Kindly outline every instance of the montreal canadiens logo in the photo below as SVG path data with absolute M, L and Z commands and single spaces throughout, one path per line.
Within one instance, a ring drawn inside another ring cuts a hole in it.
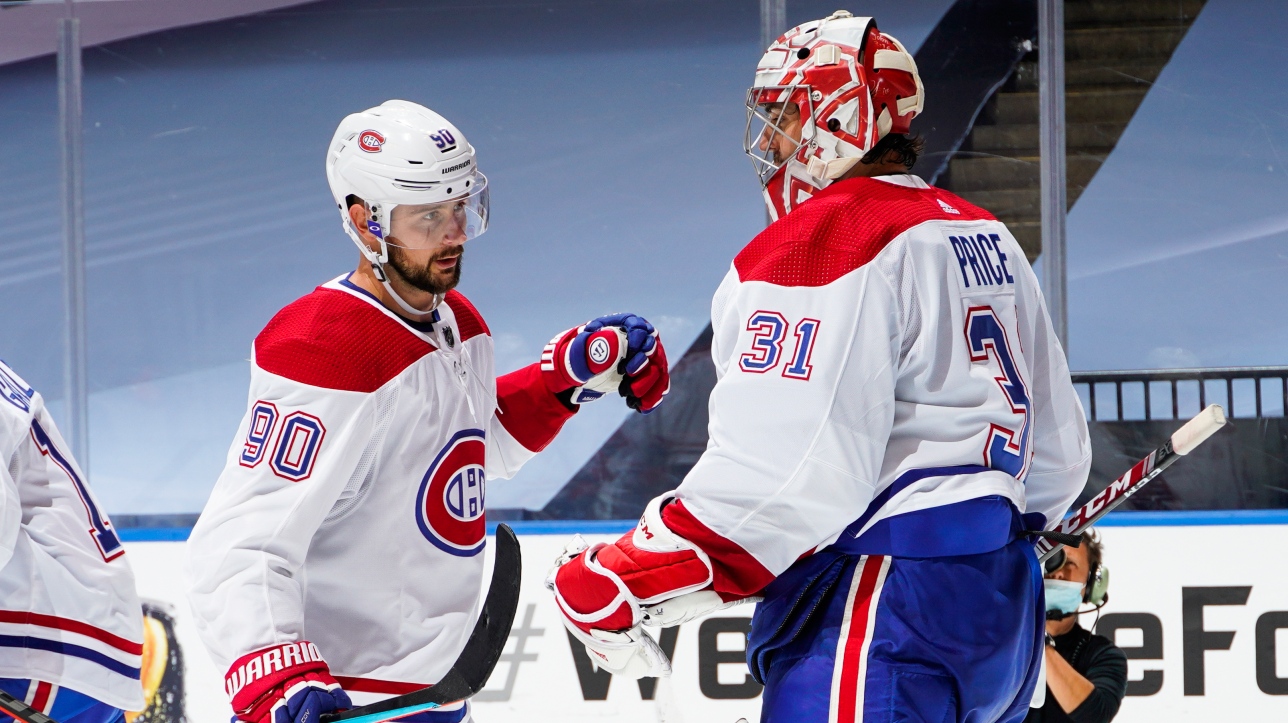
M 418 527 L 427 540 L 443 551 L 457 556 L 468 557 L 478 554 L 484 547 L 486 531 L 484 498 L 486 481 L 484 469 L 486 445 L 483 431 L 475 429 L 458 431 L 440 452 L 422 480 L 417 497 L 416 511 Z
M 386 142 L 386 138 L 378 132 L 373 130 L 364 130 L 359 137 L 359 147 L 364 151 L 372 153 L 380 152 L 383 145 Z

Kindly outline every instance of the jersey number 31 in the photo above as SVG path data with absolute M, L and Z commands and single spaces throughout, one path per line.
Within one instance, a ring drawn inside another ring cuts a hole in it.
M 818 319 L 804 318 L 791 327 L 787 319 L 780 312 L 760 310 L 752 314 L 747 321 L 746 330 L 752 333 L 751 350 L 741 355 L 738 363 L 741 370 L 748 373 L 763 374 L 775 369 L 783 358 L 784 344 L 789 328 L 793 331 L 795 342 L 791 357 L 780 374 L 785 378 L 809 381 L 813 369 L 811 359 L 820 323 Z
M 1005 328 L 993 309 L 987 305 L 968 308 L 965 332 L 971 363 L 995 364 L 997 374 L 994 378 L 1010 406 L 1011 412 L 1019 416 L 1013 428 L 991 423 L 984 453 L 985 465 L 1009 474 L 1022 482 L 1029 463 L 1028 445 L 1030 405 L 1028 392 L 1014 359 Z

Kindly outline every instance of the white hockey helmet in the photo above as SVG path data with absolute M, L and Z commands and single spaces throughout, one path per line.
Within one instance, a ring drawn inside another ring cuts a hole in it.
M 425 248 L 423 219 L 415 232 L 409 229 L 400 235 L 394 233 L 395 209 L 400 206 L 455 202 L 450 213 L 469 240 L 487 231 L 489 209 L 487 178 L 478 171 L 475 150 L 455 126 L 425 106 L 402 100 L 389 100 L 374 108 L 346 116 L 334 133 L 326 158 L 327 179 L 345 229 L 395 299 L 409 313 L 427 313 L 409 306 L 390 288 L 383 267 L 388 261 L 388 247 Z M 366 204 L 370 214 L 367 230 L 380 241 L 379 252 L 372 250 L 361 239 L 350 218 L 348 198 L 355 195 Z

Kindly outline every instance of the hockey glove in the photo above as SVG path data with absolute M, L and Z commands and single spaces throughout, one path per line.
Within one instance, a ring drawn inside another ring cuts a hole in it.
M 641 628 L 641 624 L 674 624 L 714 610 L 728 602 L 718 594 L 688 596 L 709 589 L 714 576 L 709 558 L 699 548 L 670 530 L 664 520 L 663 507 L 672 500 L 673 492 L 650 501 L 637 528 L 612 544 L 588 547 L 579 536 L 573 539 L 550 571 L 545 585 L 554 593 L 565 626 L 582 642 L 597 665 L 616 674 L 632 677 L 665 675 L 670 666 L 656 644 Z M 668 612 L 667 607 L 671 601 L 677 604 Z
M 607 392 L 619 391 L 626 397 L 627 389 L 623 384 L 624 378 L 647 368 L 650 355 L 660 348 L 655 329 L 643 318 L 630 314 L 616 314 L 597 318 L 584 325 L 562 332 L 548 343 L 542 354 L 541 369 L 547 388 L 557 394 L 571 390 L 571 402 L 578 404 L 595 400 Z M 646 385 L 640 392 L 649 391 L 653 385 Z
M 560 569 L 582 557 L 589 551 L 591 555 L 606 546 L 601 544 L 590 550 L 581 535 L 575 535 L 552 566 L 546 581 L 546 587 L 554 592 L 564 614 L 560 619 L 572 635 L 584 644 L 589 658 L 596 666 L 613 674 L 633 679 L 648 677 L 668 677 L 671 673 L 671 666 L 667 657 L 651 636 L 640 627 L 640 615 L 622 611 L 631 622 L 627 630 L 613 631 L 591 628 L 587 623 L 593 620 L 612 624 L 595 615 L 578 615 L 563 601 L 557 582 Z M 623 591 L 622 595 L 634 601 L 629 591 Z M 581 624 L 570 619 L 569 613 L 577 617 Z M 627 604 L 632 608 L 637 607 L 633 602 Z M 565 578 L 564 585 L 572 584 Z
M 712 613 L 743 604 L 762 601 L 763 597 L 755 596 L 728 601 L 714 590 L 707 589 L 681 595 L 653 605 L 643 606 L 643 623 L 651 627 L 674 627 L 704 617 Z
M 623 632 L 610 632 L 595 630 L 586 633 L 565 624 L 574 636 L 584 643 L 589 657 L 598 667 L 615 675 L 630 679 L 669 677 L 672 672 L 670 661 L 652 637 L 639 626 Z
M 654 331 L 650 339 L 654 343 L 646 345 L 645 350 L 628 359 L 624 368 L 624 377 L 620 384 L 619 392 L 626 400 L 629 407 L 643 414 L 649 414 L 661 404 L 670 387 L 668 360 L 661 340 Z
M 232 723 L 316 723 L 323 714 L 353 707 L 350 699 L 330 673 L 316 646 L 306 641 L 281 644 L 247 654 L 233 663 L 226 676 L 226 686 L 235 714 Z

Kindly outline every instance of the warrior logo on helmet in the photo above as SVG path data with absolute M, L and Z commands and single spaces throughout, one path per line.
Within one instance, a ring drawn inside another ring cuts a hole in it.
M 483 430 L 467 429 L 456 433 L 439 453 L 422 480 L 416 500 L 416 517 L 418 526 L 425 538 L 439 549 L 456 556 L 467 557 L 476 555 L 483 549 L 486 535 L 485 508 L 485 438 Z
M 387 139 L 380 133 L 374 130 L 365 130 L 360 134 L 358 146 L 364 151 L 371 153 L 375 153 L 380 152 L 383 145 Z

